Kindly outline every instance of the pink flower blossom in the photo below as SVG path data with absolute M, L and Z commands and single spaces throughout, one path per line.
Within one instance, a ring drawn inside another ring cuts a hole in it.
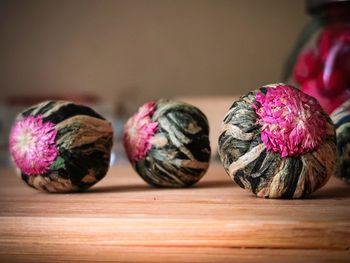
M 261 92 L 256 93 L 256 102 L 253 106 L 259 118 L 258 123 L 262 125 L 261 139 L 266 146 L 267 150 L 280 153 L 282 157 L 293 156 L 297 156 L 305 153 L 311 151 L 321 145 L 326 134 L 326 120 L 322 112 L 322 109 L 316 99 L 288 85 L 283 84 L 279 84 L 274 87 L 266 86 L 267 90 L 266 96 Z
M 150 139 L 153 137 L 157 130 L 158 124 L 157 122 L 153 122 L 151 118 L 154 112 L 156 102 L 148 102 L 139 108 L 138 112 L 133 115 L 127 122 L 125 126 L 123 139 L 125 148 L 129 159 L 132 161 L 136 161 L 141 159 L 145 157 L 148 151 L 151 147 Z
M 15 163 L 25 175 L 35 175 L 47 173 L 49 167 L 55 160 L 59 152 L 55 145 L 55 140 L 57 132 L 53 123 L 49 122 L 44 123 L 41 116 L 29 116 L 17 121 L 16 121 L 11 130 L 9 140 L 10 148 L 10 152 Z

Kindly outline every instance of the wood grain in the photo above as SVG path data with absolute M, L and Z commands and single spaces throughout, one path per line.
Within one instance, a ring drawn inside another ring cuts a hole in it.
M 350 262 L 350 187 L 342 182 L 332 178 L 326 186 L 306 200 L 273 200 L 257 198 L 233 184 L 220 165 L 213 163 L 208 173 L 195 187 L 183 189 L 161 189 L 153 188 L 144 183 L 129 166 L 119 166 L 112 168 L 106 178 L 85 193 L 73 194 L 50 194 L 42 193 L 28 187 L 10 170 L 0 170 L 0 262 L 67 262 L 78 261 L 89 262 L 93 261 L 146 262 L 254 262 L 258 261 L 267 262 L 275 261 L 286 262 Z

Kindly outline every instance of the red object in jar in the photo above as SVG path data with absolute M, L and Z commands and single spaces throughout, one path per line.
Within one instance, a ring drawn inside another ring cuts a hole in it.
M 320 47 L 319 47 L 321 59 L 322 59 L 324 64 L 322 73 L 319 76 L 318 81 L 318 85 L 323 95 L 335 97 L 342 93 L 345 89 L 350 88 L 349 77 L 350 67 L 349 63 L 350 49 L 350 26 L 344 25 L 340 26 L 336 25 L 326 29 L 321 35 Z M 329 42 L 329 47 L 325 48 L 324 45 L 322 47 L 322 40 L 324 42 Z M 326 41 L 327 38 L 330 38 Z
M 317 80 L 313 79 L 312 79 L 305 82 L 304 83 L 300 88 L 303 92 L 311 96 L 316 98 L 318 100 L 320 104 L 327 113 L 331 113 L 347 100 L 349 100 L 350 98 L 350 90 L 345 90 L 343 91 L 338 95 L 334 97 L 325 96 L 321 93 L 319 88 L 317 84 Z
M 350 24 L 348 28 L 348 29 L 339 39 L 339 47 L 340 45 L 339 51 L 335 59 L 335 64 L 338 69 L 341 70 L 344 75 L 348 77 L 348 80 L 350 80 Z
M 308 50 L 304 51 L 298 56 L 298 57 L 295 65 L 293 71 L 293 76 L 296 81 L 301 84 L 307 80 L 316 76 L 319 71 L 321 70 L 321 66 L 320 62 L 321 62 L 317 54 L 311 49 Z
M 317 86 L 320 92 L 321 96 L 326 96 L 332 98 L 339 96 L 339 95 L 345 91 L 348 86 L 347 79 L 346 77 L 341 71 L 337 70 L 333 70 L 329 75 L 325 72 L 324 72 L 318 76 L 317 81 Z
M 348 26 L 344 24 L 337 23 L 329 26 L 324 29 L 321 33 L 318 39 L 318 48 L 321 60 L 324 62 L 327 60 L 330 51 L 339 40 L 344 32 L 348 30 Z
M 308 42 L 304 48 L 300 51 L 293 68 L 292 76 L 294 80 L 304 92 L 316 98 L 328 113 L 330 113 L 346 100 L 350 98 L 350 0 L 345 1 L 325 0 L 320 1 L 314 0 L 307 0 L 307 9 L 313 15 L 315 20 L 319 20 L 323 26 L 318 31 L 314 32 L 315 37 L 310 37 L 311 42 Z

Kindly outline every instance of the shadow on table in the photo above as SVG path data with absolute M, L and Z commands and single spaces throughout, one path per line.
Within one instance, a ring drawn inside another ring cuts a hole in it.
M 92 193 L 96 193 L 119 192 L 128 192 L 151 191 L 161 191 L 178 190 L 180 189 L 185 191 L 188 189 L 190 190 L 212 188 L 223 188 L 236 186 L 233 183 L 228 180 L 214 180 L 212 181 L 204 181 L 194 185 L 190 187 L 180 188 L 165 188 L 153 187 L 147 184 L 148 183 L 140 184 L 121 185 L 101 186 L 97 186 L 88 190 L 88 191 L 84 192 L 84 194 Z
M 350 186 L 345 184 L 343 185 L 345 186 L 335 186 L 323 188 L 321 189 L 309 198 L 310 199 L 327 199 L 346 198 L 350 198 Z

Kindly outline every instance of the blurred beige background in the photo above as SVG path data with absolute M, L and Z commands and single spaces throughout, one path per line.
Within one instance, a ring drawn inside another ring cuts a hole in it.
M 162 97 L 197 95 L 225 95 L 240 94 L 255 88 L 259 85 L 279 81 L 281 68 L 298 34 L 307 21 L 302 0 L 291 0 L 181 1 L 164 1 L 160 0 L 140 1 L 0 1 L 0 99 L 10 95 L 85 92 L 96 94 L 109 100 L 120 101 L 131 96 L 136 102 Z

